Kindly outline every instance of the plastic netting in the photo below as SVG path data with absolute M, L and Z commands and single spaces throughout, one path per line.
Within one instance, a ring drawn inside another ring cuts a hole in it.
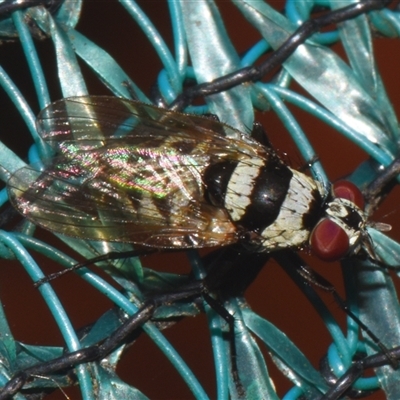
M 40 109 L 58 98 L 100 93 L 152 102 L 155 93 L 168 105 L 183 91 L 187 80 L 204 83 L 259 61 L 265 53 L 277 49 L 319 7 L 345 7 L 351 1 L 289 1 L 285 4 L 249 1 L 216 4 L 209 1 L 172 1 L 165 3 L 144 2 L 141 6 L 131 1 L 109 3 L 65 1 L 49 9 L 39 6 L 1 14 L 0 33 L 5 42 L 1 53 L 0 83 L 8 95 L 2 97 L 3 132 L 0 147 L 1 179 L 6 182 L 11 174 L 29 162 L 36 165 L 51 155 L 36 131 L 35 116 Z M 204 104 L 190 106 L 185 111 L 189 113 L 212 113 L 228 124 L 247 133 L 255 120 L 261 118 L 274 143 L 283 152 L 294 142 L 303 165 L 310 163 L 312 176 L 328 188 L 328 182 L 352 171 L 351 179 L 362 188 L 380 173 L 380 165 L 387 166 L 398 157 L 398 121 L 385 89 L 399 92 L 396 78 L 380 77 L 373 52 L 391 45 L 390 55 L 396 55 L 396 38 L 400 32 L 398 12 L 392 7 L 350 20 L 323 33 L 316 34 L 286 61 L 282 70 L 261 82 L 241 85 L 206 98 Z M 59 341 L 45 338 L 55 334 L 49 318 L 41 320 L 42 309 L 32 303 L 40 292 L 70 352 L 97 342 L 117 328 L 126 315 L 133 315 L 143 298 L 142 291 L 178 286 L 188 276 L 167 274 L 177 270 L 171 255 L 160 255 L 155 269 L 144 268 L 136 258 L 103 264 L 108 276 L 83 269 L 76 273 L 80 278 L 65 277 L 34 290 L 32 283 L 50 272 L 49 259 L 64 268 L 77 263 L 67 254 L 79 254 L 86 259 L 111 251 L 130 250 L 130 245 L 101 242 L 91 242 L 64 237 L 54 242 L 49 233 L 37 231 L 31 223 L 26 222 L 15 231 L 0 231 L 0 256 L 6 260 L 17 259 L 12 268 L 5 266 L 0 296 L 7 306 L 1 313 L 0 383 L 4 384 L 21 369 L 61 356 L 64 350 Z M 256 296 L 263 297 L 255 314 L 242 299 L 233 299 L 225 306 L 235 316 L 239 371 L 249 399 L 275 399 L 283 396 L 275 370 L 280 370 L 293 387 L 283 398 L 317 399 L 328 390 L 328 384 L 317 368 L 316 360 L 326 352 L 333 372 L 339 376 L 349 369 L 355 353 L 374 354 L 378 351 L 368 338 L 361 342 L 357 325 L 349 318 L 345 329 L 317 299 L 313 303 L 334 343 L 316 356 L 308 353 L 284 327 L 280 330 L 271 309 L 282 315 L 294 331 L 303 331 L 312 347 L 318 347 L 321 339 L 302 307 L 290 314 L 297 307 L 296 289 L 280 276 L 273 277 L 273 268 L 266 267 L 256 283 L 263 294 L 250 294 L 249 305 Z M 202 341 L 199 345 L 198 333 L 187 328 L 187 318 L 172 328 L 185 336 L 175 340 L 177 349 L 185 341 L 196 357 L 187 364 L 152 321 L 142 326 L 145 332 L 180 374 L 167 379 L 173 382 L 170 389 L 161 379 L 167 364 L 147 346 L 143 356 L 137 356 L 142 338 L 130 348 L 128 372 L 116 368 L 120 363 L 123 346 L 102 361 L 79 365 L 75 368 L 76 380 L 68 371 L 49 377 L 38 376 L 24 387 L 38 393 L 54 391 L 54 398 L 62 398 L 61 388 L 77 383 L 84 399 L 157 398 L 235 398 L 239 396 L 230 377 L 229 349 L 223 338 L 224 324 L 212 310 L 207 310 L 207 321 L 200 318 L 192 330 L 201 330 Z M 389 349 L 400 344 L 400 316 L 396 290 L 389 274 L 380 264 L 353 257 L 343 262 L 344 287 L 348 304 Z M 399 399 L 399 371 L 388 365 L 376 370 L 376 376 L 359 379 L 353 386 L 364 391 L 381 387 L 389 399 Z M 386 265 L 400 266 L 399 244 L 375 229 L 369 228 L 376 252 Z M 199 314 L 198 306 L 190 303 L 161 308 L 155 316 L 160 319 Z M 216 374 L 209 359 L 204 367 L 200 356 L 208 342 L 207 323 L 210 328 Z M 69 318 L 68 303 L 72 297 L 79 301 L 78 310 L 85 309 L 87 316 Z M 196 277 L 202 274 L 198 256 L 191 253 L 190 258 Z M 395 59 L 384 59 L 384 72 L 396 69 Z M 393 225 L 394 235 L 399 224 L 395 213 L 383 221 Z M 270 381 L 268 368 L 273 371 L 279 397 Z M 7 193 L 4 188 L 0 193 L 2 204 L 7 205 Z M 322 140 L 317 152 L 312 148 L 317 135 Z M 17 314 L 10 308 L 14 302 L 24 310 Z M 6 107 L 16 105 L 20 117 L 13 118 L 14 111 Z M 142 371 L 152 379 L 145 387 Z M 314 134 L 310 133 L 317 120 L 322 121 Z M 276 300 L 273 287 L 285 295 Z M 84 324 L 88 326 L 83 337 L 78 331 Z M 18 335 L 14 333 L 20 323 L 24 332 Z M 36 338 L 31 337 L 32 324 L 38 332 Z M 390 39 L 373 40 L 377 33 Z M 254 109 L 266 112 L 255 118 Z M 144 258 L 143 263 L 147 267 L 151 262 Z M 102 311 L 94 308 L 102 302 Z M 182 390 L 177 381 L 186 383 Z M 153 58 L 145 60 L 150 51 Z

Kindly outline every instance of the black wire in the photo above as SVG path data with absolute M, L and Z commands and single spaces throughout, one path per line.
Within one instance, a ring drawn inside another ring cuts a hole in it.
M 387 6 L 393 0 L 368 0 L 338 9 L 308 20 L 301 25 L 292 35 L 259 66 L 251 66 L 243 68 L 212 81 L 187 88 L 183 93 L 176 98 L 169 108 L 175 111 L 184 109 L 193 102 L 196 98 L 222 92 L 246 82 L 253 82 L 259 80 L 264 76 L 275 68 L 281 65 L 292 55 L 299 45 L 303 43 L 313 34 L 322 28 L 331 24 L 336 24 L 351 19 L 368 12 L 381 9 Z
M 322 398 L 324 400 L 336 400 L 341 398 L 350 389 L 352 384 L 368 369 L 375 368 L 390 364 L 386 354 L 379 353 L 354 362 L 353 364 L 346 372 L 342 377 L 338 379 L 336 383 Z M 400 360 L 400 347 L 396 347 L 388 351 L 391 359 L 395 359 Z
M 178 292 L 155 296 L 144 303 L 136 313 L 119 327 L 106 339 L 94 345 L 73 352 L 67 353 L 55 359 L 26 368 L 15 375 L 0 391 L 0 400 L 4 400 L 10 398 L 23 388 L 26 383 L 38 376 L 49 376 L 60 371 L 67 370 L 80 364 L 103 359 L 123 343 L 130 335 L 134 331 L 139 328 L 153 316 L 155 310 L 161 305 L 173 303 L 180 300 L 200 295 L 204 289 L 202 281 L 196 281 L 187 285 Z
M 12 12 L 19 10 L 23 10 L 31 7 L 42 6 L 46 7 L 53 15 L 57 11 L 64 1 L 65 0 L 25 0 L 21 2 L 17 0 L 6 0 L 0 4 L 0 20 L 3 19 L 8 18 Z
M 93 345 L 74 352 L 67 353 L 55 359 L 29 367 L 14 375 L 12 379 L 0 390 L 0 400 L 8 399 L 21 390 L 26 383 L 38 376 L 50 376 L 58 372 L 68 370 L 80 364 L 103 359 L 128 339 L 132 333 L 153 317 L 155 310 L 162 305 L 172 304 L 183 300 L 187 301 L 201 297 L 229 324 L 228 338 L 232 360 L 232 376 L 237 388 L 238 393 L 245 397 L 245 391 L 240 382 L 238 373 L 234 329 L 234 318 L 224 307 L 219 298 L 215 299 L 209 295 L 210 291 L 221 293 L 221 299 L 228 299 L 242 293 L 255 278 L 269 257 L 266 253 L 255 253 L 245 249 L 238 245 L 232 245 L 217 250 L 207 255 L 203 260 L 205 269 L 210 272 L 205 279 L 191 282 L 173 292 L 158 294 L 146 300 L 137 312 L 119 327 L 107 338 Z M 225 284 L 234 278 L 237 282 L 230 285 Z M 251 273 L 249 278 L 249 269 L 254 269 Z

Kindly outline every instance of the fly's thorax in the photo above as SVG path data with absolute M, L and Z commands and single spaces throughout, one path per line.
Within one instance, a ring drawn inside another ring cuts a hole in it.
M 276 219 L 287 192 L 292 173 L 279 159 L 272 155 L 269 159 L 255 157 L 242 160 L 225 162 L 212 165 L 205 171 L 204 180 L 206 191 L 205 196 L 212 204 L 225 209 L 236 226 L 245 231 L 252 232 L 261 232 Z
M 319 186 L 314 180 L 307 176 L 286 166 L 279 158 L 272 153 L 268 159 L 260 158 L 252 158 L 235 162 L 223 163 L 216 164 L 208 168 L 204 175 L 204 181 L 206 188 L 206 197 L 212 204 L 224 208 L 239 231 L 243 232 L 245 237 L 263 251 L 273 251 L 286 248 L 297 248 L 303 245 L 308 240 L 311 230 L 319 219 L 322 202 Z
M 299 248 L 308 242 L 310 234 L 315 225 L 320 218 L 323 201 L 321 194 L 322 190 L 318 182 L 306 175 L 298 171 L 290 169 L 292 174 L 286 195 L 275 221 L 261 232 L 262 240 L 262 245 L 265 251 L 273 251 L 288 248 Z

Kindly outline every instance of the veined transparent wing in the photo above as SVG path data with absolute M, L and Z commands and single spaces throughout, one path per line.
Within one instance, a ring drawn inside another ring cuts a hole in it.
M 62 100 L 52 104 L 39 115 L 38 126 L 42 136 L 53 144 L 60 154 L 48 162 L 45 172 L 38 172 L 30 168 L 24 168 L 16 172 L 7 183 L 11 202 L 26 217 L 44 228 L 67 235 L 86 239 L 129 242 L 158 247 L 204 247 L 237 242 L 237 230 L 232 223 L 226 210 L 212 205 L 204 197 L 203 172 L 209 165 L 230 160 L 235 161 L 268 155 L 264 147 L 231 128 L 210 119 L 176 113 L 140 103 L 109 97 L 82 97 Z M 227 138 L 221 133 L 227 129 L 233 130 L 237 138 Z
M 117 140 L 122 137 L 131 136 L 131 144 L 140 143 L 145 137 L 149 140 L 164 140 L 169 136 L 177 137 L 188 146 L 192 143 L 192 147 L 183 151 L 203 151 L 199 144 L 212 142 L 212 147 L 219 152 L 232 150 L 238 153 L 237 158 L 242 153 L 253 156 L 259 151 L 263 151 L 261 146 L 239 131 L 214 119 L 188 114 L 178 113 L 146 104 L 110 96 L 84 96 L 64 99 L 54 102 L 39 113 L 37 120 L 37 129 L 42 138 L 60 153 L 74 152 L 75 147 L 68 148 L 68 145 L 79 143 L 78 147 L 87 149 L 105 146 L 103 140 Z

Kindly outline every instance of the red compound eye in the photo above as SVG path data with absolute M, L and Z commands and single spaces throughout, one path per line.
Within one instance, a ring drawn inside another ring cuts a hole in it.
M 341 227 L 331 220 L 327 218 L 323 218 L 317 225 L 311 233 L 310 242 L 310 246 L 314 254 L 321 259 L 325 261 L 336 261 L 344 257 L 349 250 L 349 239 L 345 231 Z
M 333 184 L 333 192 L 336 197 L 345 199 L 350 201 L 357 205 L 360 209 L 364 210 L 364 199 L 362 194 L 358 187 L 352 183 L 344 180 L 340 180 Z
M 317 225 L 312 232 L 310 238 L 310 245 L 313 252 L 321 259 L 325 261 L 336 261 L 344 257 L 349 252 L 349 238 L 346 232 L 335 222 L 327 218 L 323 218 Z M 361 191 L 352 183 L 348 181 L 342 180 L 333 184 L 333 193 L 335 197 L 349 200 L 361 209 L 364 209 L 364 200 Z

